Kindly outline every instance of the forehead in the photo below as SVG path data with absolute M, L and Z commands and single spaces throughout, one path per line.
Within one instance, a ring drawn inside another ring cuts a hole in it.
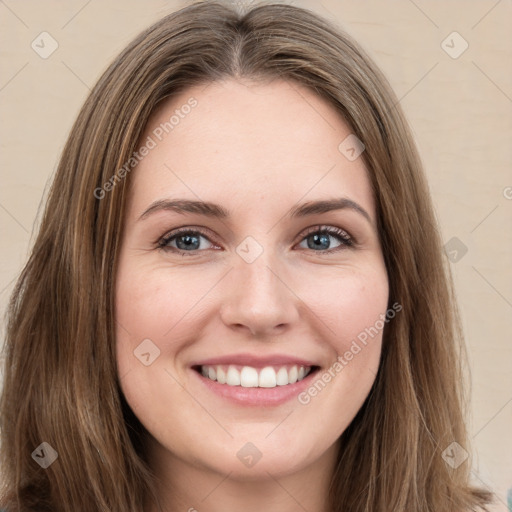
M 338 147 L 351 133 L 351 128 L 331 104 L 304 86 L 282 80 L 260 83 L 230 79 L 191 87 L 162 102 L 150 117 L 139 145 L 152 146 L 133 172 L 132 205 L 139 211 L 148 203 L 160 197 L 184 197 L 214 201 L 225 205 L 230 209 L 251 205 L 261 200 L 282 202 L 285 196 L 290 202 L 346 195 L 363 204 L 370 211 L 374 206 L 366 169 L 362 157 L 350 162 Z

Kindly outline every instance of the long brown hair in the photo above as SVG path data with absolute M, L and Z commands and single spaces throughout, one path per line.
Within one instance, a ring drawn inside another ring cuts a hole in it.
M 479 510 L 490 500 L 490 494 L 469 486 L 470 460 L 455 468 L 446 462 L 442 452 L 455 442 L 469 452 L 464 419 L 464 349 L 451 282 L 421 164 L 407 124 L 387 80 L 355 41 L 335 26 L 310 11 L 285 4 L 261 4 L 242 14 L 222 2 L 198 2 L 167 16 L 140 34 L 104 72 L 80 111 L 61 156 L 34 247 L 12 295 L 9 307 L 1 414 L 2 505 L 13 511 L 142 511 L 148 500 L 157 500 L 152 472 L 145 457 L 143 427 L 128 407 L 120 390 L 114 350 L 114 282 L 130 174 L 118 172 L 134 153 L 148 119 L 160 101 L 193 85 L 225 78 L 282 79 L 305 85 L 330 102 L 365 146 L 364 159 L 375 194 L 380 237 L 390 283 L 390 304 L 401 303 L 403 310 L 386 326 L 379 372 L 369 397 L 341 438 L 341 449 L 330 489 L 331 511 L 355 512 L 426 511 L 445 512 Z M 45 469 L 36 463 L 33 453 L 44 441 L 58 453 L 58 458 Z

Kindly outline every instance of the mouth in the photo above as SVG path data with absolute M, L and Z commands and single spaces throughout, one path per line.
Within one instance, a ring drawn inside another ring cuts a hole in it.
M 189 367 L 198 385 L 198 393 L 206 393 L 206 400 L 220 400 L 224 403 L 245 407 L 257 407 L 266 408 L 270 406 L 278 406 L 294 399 L 311 384 L 315 375 L 319 372 L 321 367 L 314 361 L 287 354 L 261 354 L 239 353 L 194 361 Z
M 292 385 L 302 381 L 311 374 L 317 371 L 320 367 L 315 365 L 309 366 L 294 364 L 270 365 L 260 367 L 232 364 L 214 364 L 206 365 L 196 365 L 191 368 L 203 377 L 218 384 L 231 387 L 256 388 L 273 388 Z

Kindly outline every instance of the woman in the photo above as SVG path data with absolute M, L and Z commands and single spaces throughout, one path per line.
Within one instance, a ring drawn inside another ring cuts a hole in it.
M 463 349 L 449 274 L 444 265 L 437 226 L 419 158 L 400 107 L 385 78 L 352 39 L 310 11 L 282 4 L 256 6 L 244 15 L 219 2 L 200 2 L 168 16 L 139 35 L 104 73 L 80 112 L 64 150 L 33 251 L 15 289 L 10 305 L 4 386 L 1 405 L 3 504 L 9 510 L 137 511 L 306 510 L 312 512 L 467 511 L 484 509 L 491 496 L 470 486 L 460 364 Z

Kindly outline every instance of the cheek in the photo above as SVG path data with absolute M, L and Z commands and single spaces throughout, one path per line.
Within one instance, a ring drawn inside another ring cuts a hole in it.
M 307 417 L 314 418 L 321 414 L 327 424 L 339 435 L 345 429 L 363 404 L 374 382 L 379 366 L 383 332 L 390 319 L 386 319 L 389 289 L 386 271 L 384 265 L 378 262 L 361 270 L 350 272 L 346 271 L 336 279 L 318 289 L 308 286 L 308 301 L 327 327 L 323 332 L 332 354 L 330 365 L 322 369 L 307 389 L 298 398 L 299 403 L 306 406 Z
M 121 267 L 118 276 L 118 284 L 116 292 L 116 343 L 117 359 L 119 367 L 119 375 L 123 376 L 135 368 L 139 369 L 136 363 L 143 364 L 155 361 L 161 354 L 161 334 L 170 326 L 165 322 L 171 319 L 164 314 L 167 308 L 171 309 L 171 299 L 164 300 L 161 291 L 155 288 L 154 283 L 146 279 L 142 279 L 140 274 Z M 135 360 L 138 355 L 139 361 Z
M 169 403 L 164 398 L 172 396 L 172 410 L 180 412 L 180 417 L 183 421 L 193 413 L 199 416 L 201 412 L 190 407 L 190 397 L 181 387 L 182 375 L 176 373 L 172 362 L 190 341 L 188 337 L 192 333 L 201 310 L 197 302 L 209 291 L 208 280 L 196 278 L 183 272 L 172 272 L 168 269 L 130 265 L 119 265 L 116 292 L 116 357 L 121 388 L 129 405 L 139 419 L 149 431 L 159 432 L 163 429 L 171 436 L 179 435 L 182 429 L 180 422 L 169 423 L 161 421 L 170 415 Z
M 331 345 L 340 355 L 350 348 L 352 341 L 358 339 L 363 342 L 369 330 L 374 334 L 371 338 L 378 338 L 373 329 L 378 322 L 377 330 L 382 331 L 381 319 L 386 313 L 389 292 L 387 274 L 384 266 L 377 261 L 374 265 L 369 265 L 363 269 L 345 270 L 337 276 L 323 280 L 321 286 L 314 286 L 311 281 L 304 289 L 304 296 L 307 297 L 308 306 L 314 309 L 316 314 L 320 316 L 328 330 L 326 331 Z
M 180 331 L 183 323 L 188 323 L 201 309 L 200 301 L 207 293 L 210 287 L 209 280 L 203 272 L 200 276 L 192 272 L 172 271 L 168 269 L 133 269 L 120 267 L 116 295 L 116 314 L 118 338 L 118 344 L 126 344 L 127 339 L 131 343 L 140 342 L 146 338 L 152 339 L 162 351 L 169 348 L 160 343 L 165 339 L 176 338 L 176 333 Z M 174 340 L 172 346 L 176 345 Z
M 169 411 L 156 412 L 160 404 L 159 398 L 163 390 L 175 399 L 175 405 L 186 408 L 188 397 L 178 383 L 184 381 L 183 367 L 180 363 L 183 351 L 199 337 L 202 327 L 212 318 L 206 306 L 212 286 L 219 278 L 218 274 L 210 275 L 208 270 L 176 269 L 154 265 L 149 266 L 132 264 L 128 259 L 120 263 L 116 291 L 116 356 L 119 376 L 123 392 L 134 412 L 140 412 L 145 419 L 164 417 Z M 153 411 L 149 415 L 145 409 L 150 404 Z M 171 378 L 170 373 L 178 379 Z

